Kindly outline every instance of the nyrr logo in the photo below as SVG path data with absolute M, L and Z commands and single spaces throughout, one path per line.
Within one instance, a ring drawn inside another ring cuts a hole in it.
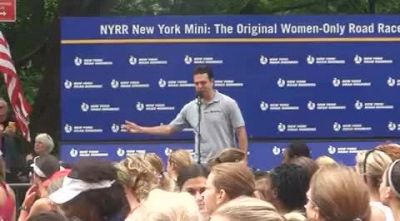
M 285 132 L 286 128 L 286 125 L 282 123 L 279 123 L 277 127 L 278 131 L 281 132 Z
M 335 121 L 332 127 L 335 132 L 339 132 L 340 131 L 342 127 L 340 123 L 336 122 Z
M 187 55 L 186 55 L 184 59 L 185 64 L 189 64 L 188 65 L 192 63 L 193 60 L 191 56 Z
M 307 105 L 307 108 L 310 110 L 314 110 L 316 106 L 316 104 L 314 102 L 310 101 L 309 101 Z
M 137 102 L 136 107 L 137 110 L 139 111 L 143 111 L 145 106 L 143 103 L 139 102 Z
M 72 83 L 71 81 L 67 80 L 65 80 L 64 83 L 64 87 L 67 89 L 71 89 L 73 84 Z
M 137 58 L 133 56 L 130 56 L 129 60 L 129 64 L 132 65 L 136 65 L 137 63 Z
M 115 89 L 119 88 L 119 83 L 120 85 L 119 81 L 118 81 L 114 79 L 112 79 L 112 82 L 111 80 L 110 84 L 113 89 Z
M 286 81 L 284 79 L 280 78 L 279 78 L 277 82 L 277 86 L 281 88 L 284 87 L 285 87 L 286 83 Z
M 280 148 L 276 146 L 275 145 L 272 149 L 272 153 L 275 155 L 279 155 L 281 152 L 281 148 Z
M 89 105 L 88 104 L 83 102 L 81 105 L 81 109 L 83 112 L 87 112 L 89 109 Z
M 397 127 L 396 123 L 393 122 L 389 122 L 387 126 L 390 131 L 394 131 L 398 128 Z
M 335 147 L 331 145 L 329 145 L 328 148 L 328 153 L 332 155 L 336 153 L 336 147 Z
M 114 133 L 118 133 L 120 129 L 120 126 L 114 123 L 113 123 L 111 127 L 112 132 Z
M 262 100 L 260 104 L 260 108 L 263 112 L 264 111 L 268 110 L 269 106 L 268 103 L 267 103 L 263 101 Z
M 76 56 L 74 60 L 75 67 L 76 66 L 81 66 L 82 64 L 82 59 L 81 58 Z
M 158 82 L 159 87 L 161 88 L 165 88 L 167 83 L 164 79 L 160 78 Z
M 67 124 L 65 124 L 64 129 L 65 132 L 67 133 L 71 133 L 73 129 L 71 125 Z
M 335 77 L 332 81 L 332 85 L 335 87 L 339 87 L 341 84 L 341 80 Z
M 396 80 L 391 77 L 389 77 L 387 81 L 388 86 L 390 87 L 394 87 L 396 83 Z
M 124 157 L 126 152 L 124 149 L 120 148 L 118 148 L 116 152 L 117 156 L 122 157 Z
M 361 56 L 357 55 L 355 55 L 354 59 L 354 63 L 357 64 L 361 64 L 363 60 L 363 58 Z
M 77 150 L 73 148 L 70 150 L 70 156 L 74 158 L 78 156 L 78 152 L 79 154 L 78 150 Z
M 360 110 L 362 109 L 364 105 L 362 101 L 361 103 L 361 101 L 357 100 L 354 105 L 355 109 Z
M 308 64 L 314 64 L 315 62 L 315 57 L 314 57 L 310 55 L 308 55 L 306 60 Z
M 268 62 L 268 58 L 262 55 L 261 55 L 259 60 L 260 64 L 264 65 L 268 64 L 269 60 Z

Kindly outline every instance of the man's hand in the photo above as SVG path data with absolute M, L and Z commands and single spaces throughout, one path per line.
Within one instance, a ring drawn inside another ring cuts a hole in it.
M 122 129 L 126 129 L 127 132 L 134 133 L 142 133 L 143 131 L 142 132 L 142 127 L 133 122 L 131 122 L 126 120 L 124 124 L 122 125 Z

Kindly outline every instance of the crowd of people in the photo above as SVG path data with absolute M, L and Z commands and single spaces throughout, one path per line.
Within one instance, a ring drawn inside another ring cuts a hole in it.
M 355 158 L 356 164 L 352 167 L 341 165 L 328 156 L 321 156 L 314 160 L 306 144 L 299 142 L 291 143 L 285 150 L 281 164 L 268 171 L 256 170 L 248 167 L 247 157 L 248 143 L 244 120 L 236 101 L 214 89 L 214 74 L 211 68 L 199 66 L 194 70 L 193 76 L 197 98 L 186 104 L 170 124 L 150 127 L 127 121 L 123 125 L 124 130 L 131 133 L 169 135 L 190 126 L 194 129 L 195 139 L 195 156 L 185 150 L 174 150 L 168 153 L 168 160 L 164 163 L 159 155 L 152 153 L 129 155 L 120 162 L 99 161 L 91 159 L 84 159 L 70 166 L 64 165 L 52 154 L 55 144 L 50 135 L 44 133 L 36 135 L 33 152 L 27 155 L 22 163 L 17 163 L 13 149 L 6 146 L 15 131 L 15 126 L 11 120 L 4 117 L 8 109 L 5 100 L 0 98 L 0 155 L 5 154 L 0 160 L 0 221 L 67 221 L 142 221 L 304 221 L 400 221 L 400 146 L 392 143 L 384 144 L 367 151 L 360 151 Z M 15 175 L 19 178 L 29 179 L 31 184 L 20 207 L 14 194 L 5 177 Z M 27 173 L 15 170 L 16 166 L 27 167 Z
M 170 152 L 165 167 L 160 157 L 153 153 L 128 155 L 124 160 L 116 163 L 89 159 L 82 160 L 68 168 L 62 167 L 57 158 L 45 151 L 33 158 L 32 167 L 31 185 L 18 212 L 13 192 L 4 179 L 4 160 L 0 167 L 0 215 L 4 221 L 13 220 L 23 221 L 50 220 L 114 221 L 124 220 L 131 221 L 145 220 L 152 221 L 237 221 L 241 220 L 252 221 L 378 221 L 391 221 L 400 220 L 400 146 L 392 143 L 384 144 L 367 151 L 360 151 L 355 158 L 355 166 L 343 166 L 326 156 L 313 160 L 306 145 L 297 143 L 287 147 L 281 164 L 269 171 L 254 170 L 247 166 L 246 153 L 236 148 L 226 148 L 214 159 L 205 164 L 198 164 L 186 150 L 174 150 Z

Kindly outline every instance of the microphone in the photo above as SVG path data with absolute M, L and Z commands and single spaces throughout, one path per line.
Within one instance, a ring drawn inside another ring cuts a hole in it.
M 196 97 L 198 106 L 199 105 L 201 105 L 201 99 L 203 96 L 203 92 L 201 91 L 196 91 Z

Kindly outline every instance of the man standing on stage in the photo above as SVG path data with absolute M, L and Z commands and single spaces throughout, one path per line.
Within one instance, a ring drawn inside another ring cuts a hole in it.
M 140 126 L 127 120 L 123 126 L 128 132 L 135 133 L 140 133 L 158 135 L 169 135 L 188 127 L 193 128 L 195 133 L 195 148 L 197 153 L 198 144 L 200 148 L 201 163 L 206 163 L 217 156 L 224 148 L 231 147 L 238 147 L 247 154 L 248 145 L 247 134 L 244 121 L 240 110 L 235 100 L 221 93 L 214 89 L 214 75 L 212 69 L 208 66 L 199 66 L 194 71 L 193 75 L 196 93 L 198 98 L 191 101 L 184 106 L 174 120 L 168 125 L 164 125 L 149 127 Z M 200 126 L 199 123 L 199 103 L 200 105 Z M 200 127 L 200 135 L 199 132 L 199 125 Z

